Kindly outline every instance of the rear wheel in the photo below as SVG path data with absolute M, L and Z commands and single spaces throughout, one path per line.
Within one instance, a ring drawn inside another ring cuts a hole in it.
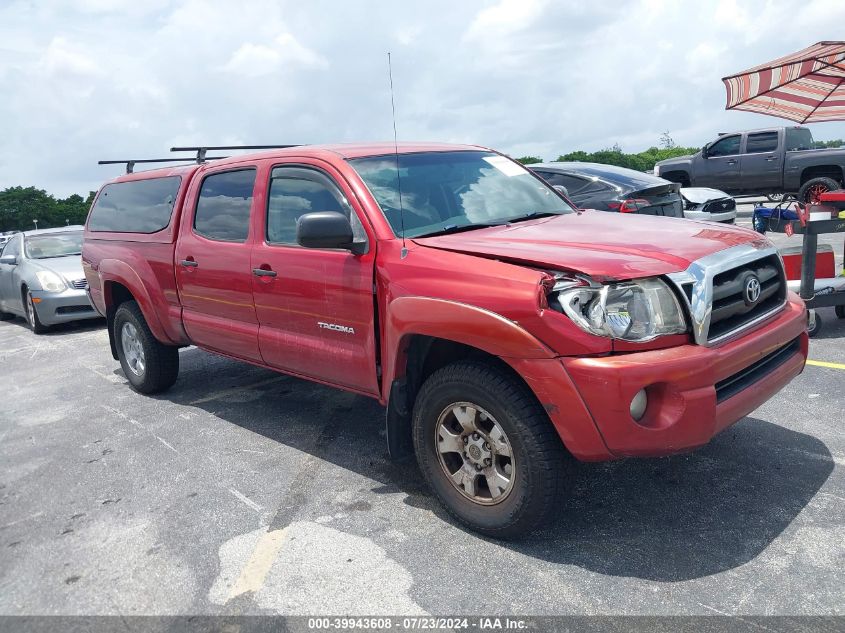
M 836 180 L 826 177 L 817 177 L 809 180 L 802 185 L 798 193 L 798 201 L 807 204 L 814 204 L 819 202 L 819 198 L 821 194 L 839 189 L 840 185 Z
M 769 201 L 774 202 L 780 202 L 784 200 L 784 194 L 782 193 L 771 193 L 766 196 Z
M 556 516 L 563 487 L 563 473 L 571 461 L 545 412 L 525 386 L 505 371 L 487 364 L 466 361 L 449 365 L 432 374 L 421 388 L 414 406 L 413 421 L 415 450 L 420 467 L 428 483 L 446 508 L 456 519 L 480 533 L 497 538 L 513 538 L 540 527 Z
M 173 385 L 178 377 L 179 365 L 178 348 L 160 343 L 152 334 L 137 303 L 133 300 L 120 305 L 115 314 L 113 328 L 119 359 L 123 370 L 131 386 L 140 393 L 150 394 L 164 391 Z
M 24 289 L 24 300 L 26 311 L 27 322 L 31 330 L 36 334 L 42 334 L 48 330 L 47 326 L 43 325 L 38 317 L 36 305 L 34 301 L 31 293 L 28 289 Z

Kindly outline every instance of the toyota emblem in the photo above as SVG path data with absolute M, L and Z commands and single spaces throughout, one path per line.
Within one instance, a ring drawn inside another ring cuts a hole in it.
M 746 305 L 753 305 L 758 301 L 761 293 L 761 285 L 759 279 L 754 275 L 750 275 L 745 282 L 744 297 Z

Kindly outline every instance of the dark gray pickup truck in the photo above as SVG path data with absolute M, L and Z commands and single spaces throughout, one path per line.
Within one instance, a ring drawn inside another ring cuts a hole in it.
M 655 175 L 688 187 L 712 187 L 733 194 L 763 195 L 778 192 L 794 194 L 803 202 L 815 201 L 822 192 L 842 188 L 845 183 L 845 149 L 812 149 L 814 142 L 809 128 L 796 126 L 770 128 L 741 132 L 722 134 L 714 141 L 707 144 L 697 154 L 660 161 L 655 167 Z

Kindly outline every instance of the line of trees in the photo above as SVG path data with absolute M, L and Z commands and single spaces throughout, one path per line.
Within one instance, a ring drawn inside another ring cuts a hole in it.
M 0 191 L 0 231 L 27 230 L 38 228 L 49 228 L 67 225 L 83 224 L 96 192 L 90 192 L 86 199 L 75 193 L 66 198 L 57 198 L 40 189 L 33 187 L 24 187 L 16 186 Z

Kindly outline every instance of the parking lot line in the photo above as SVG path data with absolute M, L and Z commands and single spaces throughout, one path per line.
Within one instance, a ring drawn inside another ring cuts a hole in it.
M 845 364 L 836 363 L 820 361 L 811 360 L 807 360 L 806 363 L 808 365 L 836 369 L 845 370 Z
M 229 600 L 248 591 L 257 592 L 262 588 L 265 579 L 282 546 L 287 528 L 265 532 L 258 541 L 248 561 L 242 570 L 229 595 Z

